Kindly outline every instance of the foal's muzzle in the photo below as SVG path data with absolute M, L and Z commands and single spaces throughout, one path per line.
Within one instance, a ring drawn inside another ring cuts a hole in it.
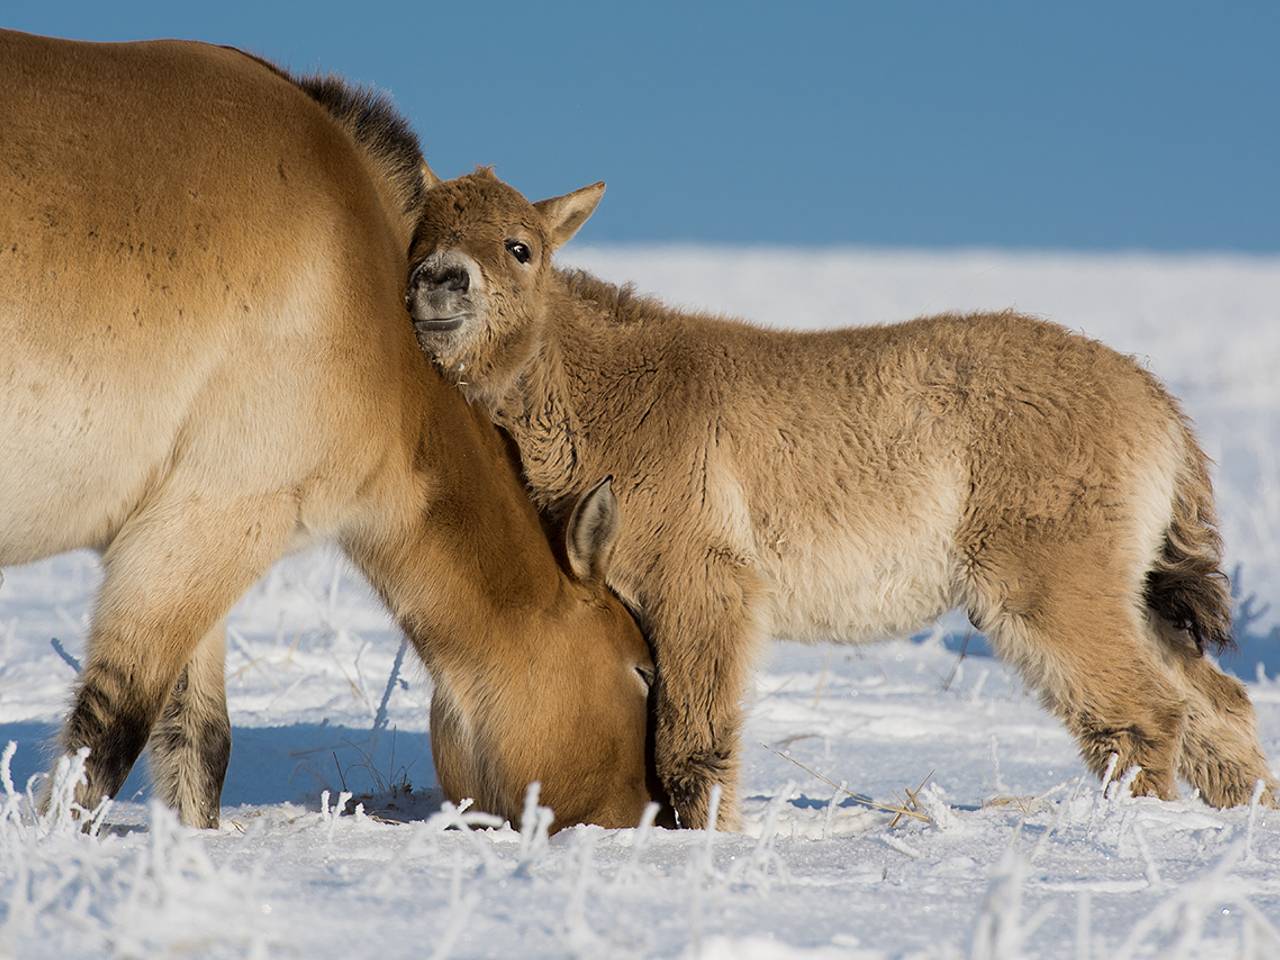
M 478 293 L 478 270 L 469 257 L 457 251 L 439 251 L 416 265 L 410 273 L 406 294 L 406 306 L 413 320 L 415 332 L 426 336 L 446 334 L 458 331 L 475 312 L 475 297 Z

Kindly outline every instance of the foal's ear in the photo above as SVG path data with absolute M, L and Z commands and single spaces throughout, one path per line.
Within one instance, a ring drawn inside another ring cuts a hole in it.
M 423 188 L 428 190 L 439 185 L 444 181 L 430 168 L 425 159 L 422 159 L 420 163 L 420 174 Z
M 619 510 L 617 500 L 611 488 L 612 476 L 605 478 L 580 497 L 571 514 L 566 531 L 566 552 L 572 572 L 580 581 L 603 581 L 616 543 L 619 521 Z
M 548 231 L 552 248 L 557 249 L 567 243 L 594 212 L 605 192 L 605 183 L 600 181 L 568 194 L 536 202 L 533 206 L 543 215 Z

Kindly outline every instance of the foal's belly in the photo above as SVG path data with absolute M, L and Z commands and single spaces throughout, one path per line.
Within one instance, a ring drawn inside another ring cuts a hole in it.
M 931 498 L 933 509 L 905 510 L 875 509 L 817 534 L 792 535 L 779 544 L 758 553 L 767 592 L 765 628 L 772 636 L 790 640 L 859 643 L 905 634 L 928 623 L 956 605 L 959 574 L 954 543 L 962 502 L 958 491 L 955 496 L 937 498 Z

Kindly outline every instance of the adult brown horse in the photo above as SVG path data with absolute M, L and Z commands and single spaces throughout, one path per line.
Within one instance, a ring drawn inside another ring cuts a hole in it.
M 559 823 L 635 824 L 650 796 L 645 767 L 649 653 L 637 626 L 603 582 L 616 528 L 616 503 L 606 482 L 582 498 L 567 531 L 562 566 L 527 499 L 504 439 L 431 371 L 406 320 L 402 287 L 422 163 L 416 139 L 385 101 L 330 80 L 298 81 L 239 51 L 191 43 L 85 44 L 3 32 L 0 41 L 0 477 L 0 563 L 23 563 L 81 546 L 101 550 L 105 571 L 80 686 L 62 740 L 67 751 L 89 746 L 83 804 L 116 792 L 148 740 L 157 789 L 187 823 L 214 827 L 231 742 L 224 686 L 223 617 L 241 594 L 286 550 L 332 537 L 369 578 L 408 633 L 436 682 L 433 734 L 437 768 L 446 793 L 517 821 L 526 784 L 538 779 Z

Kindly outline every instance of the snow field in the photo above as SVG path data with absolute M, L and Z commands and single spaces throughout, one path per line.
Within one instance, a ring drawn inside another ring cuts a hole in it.
M 0 612 L 0 957 L 527 957 L 832 958 L 1267 957 L 1280 955 L 1280 816 L 1268 809 L 1211 810 L 1189 795 L 1174 804 L 1128 797 L 1120 770 L 1105 787 L 1084 773 L 1068 735 L 974 639 L 961 657 L 964 627 L 953 619 L 909 642 L 860 647 L 774 645 L 758 673 L 744 741 L 744 807 L 748 829 L 741 835 L 577 827 L 548 838 L 535 815 L 526 829 L 453 830 L 486 817 L 444 806 L 433 781 L 426 724 L 431 685 L 411 655 L 397 668 L 400 637 L 366 586 L 331 552 L 289 557 L 245 597 L 230 619 L 227 672 L 235 742 L 219 832 L 190 831 L 149 800 L 137 773 L 87 837 L 56 812 L 38 818 L 24 791 L 65 708 L 99 575 L 94 557 L 77 553 L 5 572 Z M 1280 599 L 1280 383 L 1280 259 L 680 249 L 571 250 L 570 261 L 680 301 L 796 328 L 887 321 L 943 309 L 1014 307 L 1053 318 L 1141 357 L 1182 397 L 1218 467 L 1219 500 L 1231 566 L 1240 565 L 1242 650 L 1229 664 L 1249 680 L 1268 756 L 1280 754 L 1280 634 L 1267 602 Z M 871 808 L 851 794 L 908 813 Z

